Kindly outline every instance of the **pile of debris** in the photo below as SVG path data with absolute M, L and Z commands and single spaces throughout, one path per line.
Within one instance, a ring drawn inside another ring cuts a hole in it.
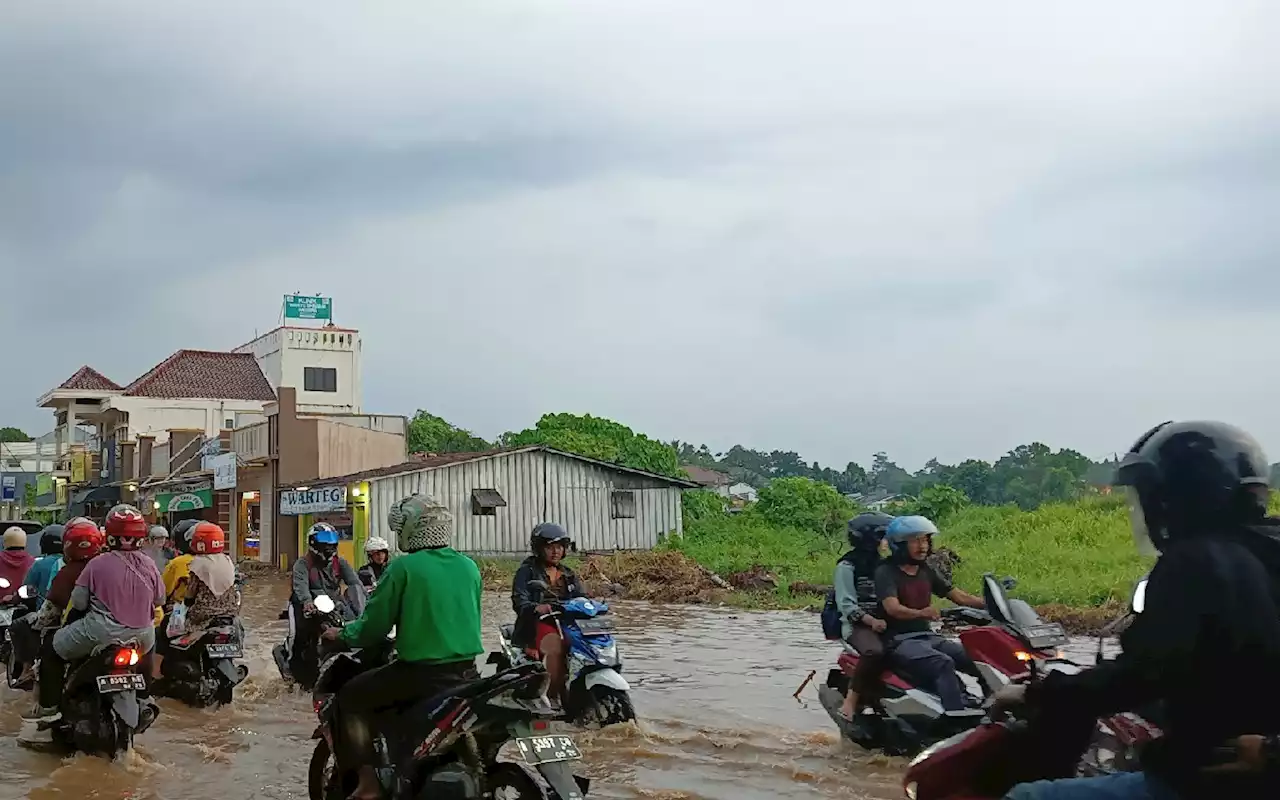
M 650 551 L 646 552 L 624 552 L 609 554 L 587 554 L 577 572 L 589 595 L 674 603 L 718 603 L 731 586 L 683 554 L 675 551 Z

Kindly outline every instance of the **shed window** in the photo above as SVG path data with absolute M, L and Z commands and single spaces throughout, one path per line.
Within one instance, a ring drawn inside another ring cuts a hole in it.
M 636 516 L 636 503 L 634 491 L 613 491 L 611 494 L 611 519 L 634 519 Z
M 507 506 L 506 501 L 496 489 L 474 489 L 471 494 L 471 500 L 472 514 L 476 516 L 496 516 L 497 508 Z
M 315 392 L 337 392 L 336 368 L 304 367 L 304 391 Z

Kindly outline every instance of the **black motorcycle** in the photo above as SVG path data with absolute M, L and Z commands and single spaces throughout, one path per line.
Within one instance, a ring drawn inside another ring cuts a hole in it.
M 17 739 L 21 744 L 38 749 L 57 749 L 113 758 L 131 749 L 134 737 L 146 731 L 159 715 L 159 708 L 146 694 L 146 678 L 137 668 L 142 655 L 137 642 L 131 641 L 99 646 L 88 658 L 69 664 L 61 706 L 61 718 L 51 722 L 24 720 Z
M 177 699 L 192 707 L 201 708 L 212 707 L 232 702 L 234 690 L 247 677 L 248 668 L 242 664 L 236 664 L 235 659 L 243 658 L 243 633 L 239 622 L 231 617 L 214 618 L 205 629 L 188 633 L 169 642 L 170 653 L 163 661 L 161 667 L 162 676 L 153 689 L 156 694 Z
M 33 684 L 34 680 L 18 681 L 23 668 L 18 664 L 9 629 L 12 625 L 25 617 L 34 615 L 35 611 L 36 599 L 28 586 L 22 585 L 12 598 L 0 605 L 0 662 L 4 663 L 6 671 L 6 681 L 9 688 L 17 690 L 28 690 Z M 0 593 L 11 587 L 7 579 L 0 578 Z
M 354 618 L 348 606 L 335 603 L 328 595 L 320 594 L 314 598 L 315 613 L 302 621 L 297 621 L 297 630 L 287 635 L 284 643 L 278 644 L 272 650 L 273 657 L 283 680 L 297 684 L 307 691 L 311 691 L 314 686 L 322 658 L 323 643 L 318 634 L 326 627 L 341 627 L 346 619 Z M 308 636 L 296 675 L 291 663 L 295 635 Z M 282 619 L 288 619 L 288 608 L 281 615 Z

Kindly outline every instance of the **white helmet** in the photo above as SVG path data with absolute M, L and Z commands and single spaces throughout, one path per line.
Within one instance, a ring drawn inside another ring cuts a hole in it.
M 381 551 L 385 551 L 389 552 L 390 546 L 386 539 L 376 536 L 372 536 L 366 541 L 365 548 L 366 553 L 372 553 Z

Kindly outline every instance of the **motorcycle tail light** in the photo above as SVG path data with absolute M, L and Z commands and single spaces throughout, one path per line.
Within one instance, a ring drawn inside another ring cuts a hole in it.
M 137 649 L 125 648 L 117 651 L 113 658 L 113 664 L 117 667 L 128 667 L 137 665 L 140 659 L 140 655 Z
M 548 729 L 549 725 L 547 721 L 543 720 L 536 720 L 532 722 L 532 729 L 538 731 L 543 731 Z

